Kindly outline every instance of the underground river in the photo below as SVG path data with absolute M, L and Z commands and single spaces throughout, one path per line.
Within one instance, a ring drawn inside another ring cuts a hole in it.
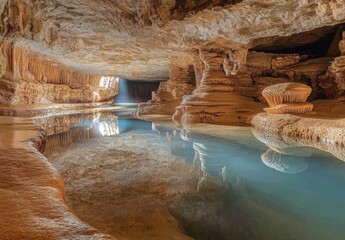
M 119 239 L 304 239 L 341 239 L 345 234 L 345 192 L 343 188 L 345 181 L 344 149 L 342 147 L 283 137 L 247 127 L 196 125 L 190 129 L 178 129 L 171 122 L 165 121 L 150 122 L 140 120 L 113 112 L 95 112 L 86 114 L 77 114 L 38 118 L 33 120 L 46 129 L 47 135 L 43 153 L 62 176 L 65 186 L 64 199 L 66 204 L 77 217 L 100 232 L 111 235 Z

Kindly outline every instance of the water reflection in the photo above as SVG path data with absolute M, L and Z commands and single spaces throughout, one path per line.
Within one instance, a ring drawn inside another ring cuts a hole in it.
M 344 160 L 344 152 L 342 147 L 313 142 L 309 140 L 299 140 L 280 136 L 247 128 L 238 128 L 234 131 L 228 131 L 223 136 L 201 134 L 197 131 L 177 130 L 172 124 L 143 122 L 138 120 L 118 119 L 116 115 L 111 113 L 103 113 L 99 115 L 79 115 L 41 120 L 41 124 L 46 125 L 50 136 L 47 143 L 48 152 L 53 152 L 57 145 L 72 146 L 60 153 L 56 167 L 66 175 L 66 194 L 72 197 L 69 204 L 77 214 L 83 215 L 83 220 L 90 223 L 96 218 L 98 226 L 103 226 L 111 232 L 114 226 L 124 226 L 125 216 L 142 220 L 141 215 L 131 215 L 130 209 L 134 209 L 139 213 L 146 210 L 138 207 L 140 196 L 159 194 L 159 199 L 166 199 L 158 206 L 165 206 L 179 222 L 185 233 L 197 239 L 341 239 L 345 234 L 345 192 L 343 188 L 345 181 L 345 164 L 331 156 L 328 152 Z M 156 217 L 146 221 L 150 228 L 163 228 L 168 232 L 176 234 L 176 224 L 173 231 L 168 230 L 170 224 L 157 225 L 162 219 Z M 86 142 L 77 146 L 83 150 L 79 160 L 71 160 L 76 147 L 72 142 Z M 115 231 L 114 235 L 120 238 L 124 231 L 137 231 L 126 226 L 123 230 Z M 138 236 L 147 237 L 146 232 L 138 235 L 125 236 L 129 239 L 139 239 Z M 148 205 L 142 202 L 142 205 L 154 210 L 157 205 Z M 155 232 L 157 239 L 164 239 L 162 233 Z M 62 137 L 68 140 L 64 142 L 54 140 Z M 121 210 L 121 219 L 116 213 Z M 97 137 L 101 141 L 90 141 Z M 87 185 L 87 180 L 95 185 Z M 99 207 L 92 211 L 92 206 Z M 125 195 L 126 202 L 121 201 Z M 77 187 L 86 184 L 82 189 Z M 153 163 L 150 159 L 156 159 Z
M 267 166 L 281 172 L 292 174 L 297 174 L 306 171 L 308 168 L 308 164 L 306 158 L 297 156 L 295 155 L 289 155 L 283 154 L 274 150 L 270 148 L 268 148 L 266 152 L 261 155 L 262 162 Z

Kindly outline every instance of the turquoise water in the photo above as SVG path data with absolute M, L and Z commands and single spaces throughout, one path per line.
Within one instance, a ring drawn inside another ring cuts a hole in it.
M 106 138 L 108 142 L 112 140 L 116 141 L 121 136 L 148 136 L 147 141 L 160 141 L 173 156 L 196 169 L 199 173 L 195 190 L 185 192 L 172 198 L 167 205 L 169 212 L 177 219 L 183 233 L 197 239 L 334 239 L 345 239 L 345 165 L 343 161 L 329 153 L 309 146 L 320 146 L 312 143 L 301 143 L 297 140 L 289 141 L 263 133 L 254 132 L 249 128 L 227 128 L 207 131 L 203 128 L 203 134 L 195 130 L 188 131 L 175 128 L 170 124 L 155 123 L 133 119 L 118 118 L 115 113 L 104 116 L 101 114 L 97 116 L 77 116 L 84 121 L 78 121 L 70 127 L 69 131 L 93 130 L 93 138 Z M 343 150 L 333 146 L 323 146 L 328 152 L 331 148 L 334 155 L 343 156 Z M 88 138 L 73 138 L 71 142 L 87 142 L 91 150 L 94 142 L 89 142 Z M 153 139 L 152 134 L 158 137 Z

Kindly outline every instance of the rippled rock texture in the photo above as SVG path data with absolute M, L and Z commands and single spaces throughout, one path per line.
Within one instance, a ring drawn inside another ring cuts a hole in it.
M 45 239 L 115 239 L 108 235 L 101 234 L 95 229 L 81 221 L 75 216 L 65 204 L 64 197 L 64 185 L 63 180 L 57 171 L 37 149 L 43 150 L 46 136 L 45 132 L 39 127 L 30 121 L 16 118 L 8 118 L 0 117 L 0 148 L 1 152 L 0 159 L 0 169 L 2 173 L 0 177 L 0 209 L 1 213 L 0 224 L 1 239 L 26 239 L 31 240 Z

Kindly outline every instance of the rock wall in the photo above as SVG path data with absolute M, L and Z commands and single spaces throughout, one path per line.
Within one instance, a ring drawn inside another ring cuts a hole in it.
M 338 88 L 343 92 L 345 91 L 345 33 L 344 31 L 342 35 L 342 39 L 339 43 L 339 47 L 341 54 L 341 56 L 335 58 L 330 67 L 329 70 L 333 75 L 334 76 L 335 82 Z
M 118 93 L 118 79 L 114 77 L 91 75 L 68 68 L 57 61 L 51 59 L 47 56 L 39 54 L 21 42 L 5 41 L 3 48 L 3 53 L 6 61 L 6 70 L 0 80 L 0 104 L 7 105 L 34 104 L 62 103 L 91 102 L 104 101 L 112 98 Z

